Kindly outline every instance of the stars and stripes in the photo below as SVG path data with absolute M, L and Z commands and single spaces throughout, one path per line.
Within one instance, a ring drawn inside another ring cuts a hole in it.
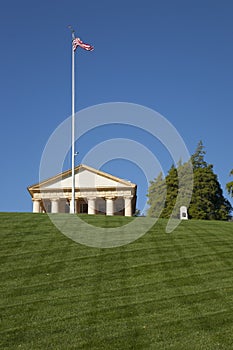
M 76 50 L 79 46 L 84 49 L 88 51 L 90 51 L 94 50 L 94 47 L 91 45 L 84 43 L 83 42 L 80 38 L 74 38 L 72 42 L 74 52 L 75 50 L 76 52 Z

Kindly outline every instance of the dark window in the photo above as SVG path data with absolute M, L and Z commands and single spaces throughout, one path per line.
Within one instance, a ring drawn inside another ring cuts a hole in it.
M 86 203 L 80 203 L 80 213 L 84 213 L 82 214 L 87 213 L 88 213 L 88 204 Z

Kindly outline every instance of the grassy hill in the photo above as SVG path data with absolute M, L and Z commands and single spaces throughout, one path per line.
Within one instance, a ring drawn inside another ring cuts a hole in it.
M 131 244 L 117 248 L 105 249 L 90 248 L 74 242 L 59 232 L 52 224 L 46 214 L 12 213 L 0 213 L 0 273 L 1 289 L 0 312 L 1 316 L 0 337 L 0 349 L 124 349 L 177 349 L 181 350 L 218 349 L 233 349 L 233 223 L 208 221 L 185 221 L 171 234 L 165 234 L 166 220 L 159 220 L 153 228 L 144 236 Z M 109 226 L 124 223 L 125 218 L 95 216 L 91 218 L 93 224 Z

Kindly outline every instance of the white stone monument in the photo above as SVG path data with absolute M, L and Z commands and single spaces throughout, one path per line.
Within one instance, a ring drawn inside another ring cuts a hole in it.
M 188 218 L 187 207 L 185 206 L 181 206 L 180 209 L 180 219 L 183 220 L 188 220 Z

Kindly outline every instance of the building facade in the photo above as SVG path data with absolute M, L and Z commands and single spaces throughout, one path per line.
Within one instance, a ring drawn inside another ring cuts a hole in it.
M 85 165 L 80 165 L 75 168 L 75 212 L 82 214 L 94 214 L 111 215 L 132 216 L 135 212 L 136 208 L 137 190 L 137 185 L 104 172 L 95 169 Z M 70 204 L 72 192 L 72 180 L 71 169 L 49 179 L 28 187 L 28 190 L 32 198 L 33 206 L 33 212 L 38 213 L 44 212 L 47 213 L 70 213 Z

